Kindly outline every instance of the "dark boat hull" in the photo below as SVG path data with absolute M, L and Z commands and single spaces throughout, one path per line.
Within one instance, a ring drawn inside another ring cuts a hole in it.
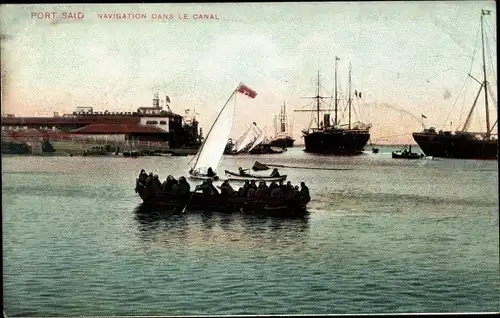
M 405 154 L 397 152 L 392 152 L 392 158 L 395 159 L 420 159 L 424 156 L 416 153 Z
M 345 155 L 356 155 L 361 154 L 370 137 L 369 133 L 364 131 L 356 132 L 351 132 L 339 130 L 335 130 L 331 131 L 317 131 L 304 134 L 305 150 L 306 152 L 322 154 Z
M 32 150 L 30 146 L 25 143 L 7 141 L 7 142 L 2 141 L 1 146 L 2 155 L 3 154 L 31 154 Z
M 287 217 L 294 217 L 307 214 L 306 207 L 307 202 L 302 202 L 298 200 L 260 200 L 243 197 L 233 196 L 228 197 L 221 195 L 205 195 L 201 193 L 195 193 L 191 192 L 188 196 L 183 197 L 164 195 L 152 195 L 148 193 L 146 188 L 139 188 L 137 191 L 143 200 L 143 203 L 151 206 L 158 207 L 173 213 L 181 213 L 186 207 L 186 211 L 195 212 L 216 212 L 239 213 L 248 213 Z
M 280 154 L 284 152 L 283 150 L 275 150 L 271 148 L 261 149 L 257 149 L 253 148 L 249 153 L 250 154 Z
M 286 138 L 278 138 L 271 141 L 270 144 L 272 147 L 276 147 L 283 148 L 293 147 L 294 143 L 295 140 L 293 138 L 289 137 L 284 137 Z
M 466 135 L 449 135 L 417 133 L 413 133 L 413 137 L 426 156 L 442 158 L 471 159 L 498 160 L 498 140 L 479 140 L 473 139 Z

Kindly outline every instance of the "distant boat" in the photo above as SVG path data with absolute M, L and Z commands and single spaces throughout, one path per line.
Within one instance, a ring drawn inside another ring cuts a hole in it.
M 93 146 L 93 147 L 87 150 L 84 150 L 83 155 L 84 156 L 110 156 L 114 154 L 116 152 L 108 146 Z
M 349 67 L 349 77 L 348 110 L 348 123 L 344 125 L 340 125 L 338 117 L 337 80 L 337 61 L 341 60 L 336 56 L 335 65 L 335 93 L 334 100 L 335 104 L 333 125 L 331 122 L 330 113 L 324 113 L 324 122 L 320 122 L 320 112 L 329 112 L 329 109 L 320 109 L 320 100 L 331 97 L 320 96 L 320 87 L 319 72 L 318 70 L 317 92 L 316 96 L 310 98 L 316 99 L 316 107 L 312 110 L 294 110 L 297 111 L 312 111 L 316 112 L 317 128 L 307 129 L 302 131 L 305 145 L 305 151 L 311 153 L 337 155 L 355 155 L 362 154 L 365 146 L 370 138 L 370 131 L 371 126 L 360 122 L 353 123 L 351 114 L 352 110 L 351 83 L 351 67 Z M 356 98 L 361 98 L 361 92 L 354 91 Z
M 218 179 L 216 172 L 222 157 L 228 141 L 232 126 L 235 109 L 235 103 L 230 106 L 228 106 L 229 101 L 239 92 L 251 98 L 255 98 L 257 93 L 245 85 L 241 83 L 233 92 L 222 108 L 205 138 L 198 152 L 189 163 L 190 168 L 189 173 L 191 178 L 204 180 L 211 179 Z M 212 170 L 213 174 L 209 174 L 209 170 Z
M 279 115 L 279 129 L 280 130 L 276 129 L 276 134 L 271 138 L 270 142 L 271 146 L 276 147 L 285 148 L 289 147 L 293 147 L 295 139 L 291 135 L 288 124 L 286 109 L 286 103 L 284 102 L 282 106 L 281 111 Z
M 244 134 L 243 133 L 234 144 L 231 139 L 231 145 L 228 141 L 228 145 L 225 150 L 223 154 L 234 155 L 247 152 L 252 145 L 255 141 L 260 131 L 255 122 L 254 121 Z
M 395 151 L 392 152 L 392 158 L 395 159 L 420 159 L 424 157 L 425 155 L 423 154 L 413 153 L 410 145 L 407 150 L 405 146 L 404 149 Z
M 490 125 L 489 96 L 496 105 L 495 95 L 487 81 L 485 53 L 485 34 L 483 24 L 484 15 L 490 15 L 488 10 L 482 10 L 480 19 L 482 40 L 482 61 L 483 79 L 481 83 L 471 75 L 470 76 L 480 84 L 479 90 L 472 105 L 464 124 L 461 129 L 454 132 L 440 130 L 437 132 L 435 127 L 426 128 L 421 132 L 415 132 L 412 134 L 414 139 L 422 150 L 427 156 L 446 158 L 469 159 L 483 159 L 498 160 L 498 133 L 494 133 L 493 131 L 498 122 L 498 117 L 493 125 Z M 479 132 L 467 132 L 470 123 L 471 117 L 480 96 L 481 90 L 484 90 L 485 117 L 486 123 L 486 130 Z M 421 118 L 427 118 L 423 113 Z M 496 70 L 496 65 L 492 67 Z
M 271 143 L 267 137 L 266 138 L 266 134 L 265 130 L 261 130 L 259 135 L 256 139 L 252 145 L 248 150 L 249 155 L 250 154 L 272 154 L 283 153 L 283 150 L 277 150 L 273 149 Z
M 2 141 L 1 144 L 1 148 L 2 154 L 29 154 L 33 153 L 31 148 L 28 144 L 24 142 L 10 141 Z

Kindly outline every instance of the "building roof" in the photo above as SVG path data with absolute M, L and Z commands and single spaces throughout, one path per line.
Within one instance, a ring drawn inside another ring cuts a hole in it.
M 86 134 L 114 134 L 137 133 L 167 133 L 167 132 L 159 128 L 141 125 L 139 124 L 93 124 L 70 131 L 73 133 Z

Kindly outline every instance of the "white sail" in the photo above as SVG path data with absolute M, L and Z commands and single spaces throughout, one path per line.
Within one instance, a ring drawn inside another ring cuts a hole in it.
M 248 151 L 250 151 L 260 144 L 265 141 L 266 137 L 265 131 L 263 130 L 262 130 L 257 138 L 251 147 Z
M 205 173 L 210 166 L 215 171 L 219 164 L 226 146 L 226 141 L 228 140 L 232 127 L 235 108 L 235 102 L 230 106 L 228 101 L 219 114 L 206 137 L 203 144 L 197 154 L 189 164 L 193 170 L 203 173 Z M 193 161 L 195 165 L 191 165 Z M 234 91 L 232 96 L 234 95 Z
M 256 134 L 255 129 L 255 125 L 254 123 L 247 132 L 244 139 L 241 142 L 236 149 L 237 152 L 239 152 L 253 143 L 258 135 Z
M 234 145 L 232 149 L 234 151 L 238 151 L 238 149 L 242 143 L 246 143 L 246 139 L 248 138 L 248 135 L 252 133 L 252 126 L 246 126 L 248 127 L 246 132 L 242 135 L 238 139 Z
M 255 98 L 257 94 L 255 91 L 242 83 L 240 83 L 238 87 L 234 90 L 229 98 L 222 108 L 214 123 L 207 134 L 201 147 L 198 152 L 189 163 L 192 170 L 190 173 L 192 176 L 198 174 L 206 174 L 209 167 L 215 172 L 223 155 L 231 131 L 235 109 L 235 101 L 232 105 L 228 105 L 230 101 L 236 93 L 240 93 L 249 97 L 250 98 Z

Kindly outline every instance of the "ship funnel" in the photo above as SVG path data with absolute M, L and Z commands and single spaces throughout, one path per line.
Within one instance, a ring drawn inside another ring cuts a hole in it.
M 324 114 L 324 127 L 326 128 L 330 126 L 330 114 Z

